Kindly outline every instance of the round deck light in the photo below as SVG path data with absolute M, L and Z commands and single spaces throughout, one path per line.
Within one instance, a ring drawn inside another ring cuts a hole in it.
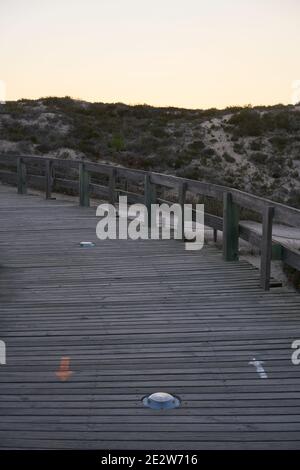
M 80 242 L 80 247 L 85 248 L 90 248 L 95 246 L 95 243 L 88 241 L 84 241 Z
M 150 395 L 151 396 L 144 397 L 142 401 L 145 406 L 154 409 L 169 409 L 176 408 L 180 406 L 180 400 L 176 397 L 168 393 L 164 392 L 157 392 Z

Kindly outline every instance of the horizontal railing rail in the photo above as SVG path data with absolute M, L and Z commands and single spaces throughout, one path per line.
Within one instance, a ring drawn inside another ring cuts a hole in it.
M 127 195 L 129 202 L 144 202 L 148 208 L 155 201 L 164 201 L 170 204 L 174 202 L 157 195 L 156 188 L 167 188 L 175 193 L 177 201 L 182 205 L 187 201 L 187 193 L 197 196 L 208 197 L 222 204 L 222 217 L 205 212 L 205 224 L 213 228 L 215 241 L 219 230 L 223 232 L 223 256 L 226 261 L 237 261 L 239 257 L 239 237 L 260 248 L 261 256 L 261 287 L 266 290 L 270 289 L 271 266 L 272 258 L 280 259 L 288 265 L 300 271 L 300 252 L 273 239 L 272 234 L 273 221 L 295 227 L 300 227 L 300 210 L 280 203 L 232 188 L 155 172 L 131 169 L 107 164 L 28 155 L 0 155 L 0 180 L 17 185 L 19 194 L 25 194 L 27 190 L 27 185 L 45 189 L 46 198 L 50 198 L 55 185 L 56 191 L 67 190 L 79 195 L 79 202 L 81 206 L 89 206 L 90 195 L 106 199 L 114 204 L 118 194 Z M 262 219 L 262 233 L 243 225 L 239 219 L 239 212 L 241 208 L 260 214 Z M 107 178 L 105 184 L 91 181 L 91 174 Z M 117 180 L 124 180 L 127 188 L 117 188 Z M 128 190 L 128 184 L 135 185 L 135 190 Z M 66 175 L 62 174 L 62 170 L 70 172 Z M 33 168 L 38 174 L 30 172 Z

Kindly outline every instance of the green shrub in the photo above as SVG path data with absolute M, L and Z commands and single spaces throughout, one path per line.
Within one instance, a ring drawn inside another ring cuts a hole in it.
M 238 113 L 234 115 L 229 119 L 228 123 L 235 126 L 235 131 L 236 135 L 243 136 L 261 136 L 263 128 L 262 127 L 261 118 L 259 113 L 253 110 L 247 108 Z
M 193 155 L 188 152 L 183 151 L 178 153 L 173 163 L 174 164 L 174 168 L 177 169 L 184 167 L 189 164 L 192 160 L 193 159 Z
M 243 145 L 239 143 L 235 143 L 233 147 L 234 151 L 235 152 L 239 154 L 241 154 L 243 151 Z
M 255 140 L 250 143 L 249 148 L 254 151 L 260 151 L 262 147 L 262 141 L 260 140 Z
M 16 121 L 10 121 L 8 122 L 4 122 L 2 125 L 2 133 L 1 131 L 2 136 L 8 140 L 15 142 L 17 142 L 25 140 L 31 140 L 31 129 L 29 126 L 25 126 Z
M 189 150 L 193 152 L 198 152 L 202 151 L 205 147 L 205 144 L 200 140 L 195 140 L 195 141 L 191 143 L 188 147 L 188 151 Z
M 10 114 L 13 117 L 19 117 L 19 115 L 23 113 L 23 108 L 22 104 L 18 101 L 17 102 L 11 101 L 6 101 L 1 107 L 2 112 Z
M 215 154 L 216 153 L 214 149 L 210 147 L 208 147 L 204 148 L 201 152 L 201 155 L 205 157 L 213 157 Z
M 234 176 L 230 175 L 225 175 L 224 178 L 224 183 L 227 187 L 228 186 L 234 187 L 235 180 Z
M 289 141 L 287 137 L 278 135 L 270 138 L 269 137 L 269 141 L 273 146 L 276 149 L 281 152 L 284 151 Z
M 274 165 L 273 168 L 272 174 L 272 178 L 276 179 L 280 179 L 283 176 L 282 167 L 278 165 Z
M 298 190 L 293 190 L 290 195 L 287 201 L 287 204 L 296 208 L 300 208 L 300 191 Z
M 146 154 L 150 154 L 158 150 L 158 149 L 161 145 L 161 141 L 155 137 L 151 135 L 144 134 L 136 143 L 136 150 L 140 152 L 145 155 Z
M 164 128 L 159 127 L 155 127 L 151 129 L 151 131 L 152 135 L 157 138 L 164 138 L 168 137 L 168 134 Z
M 268 160 L 268 154 L 261 152 L 255 152 L 257 153 L 253 153 L 250 158 L 252 162 L 256 163 L 257 164 L 266 164 Z
M 234 163 L 236 162 L 235 158 L 231 156 L 231 155 L 226 152 L 224 153 L 223 154 L 223 158 L 224 158 L 226 162 L 230 163 Z
M 125 145 L 124 138 L 119 134 L 114 134 L 111 140 L 111 146 L 115 151 L 119 152 L 125 150 Z
M 199 167 L 193 167 L 191 168 L 187 168 L 180 174 L 178 175 L 189 179 L 200 180 L 201 180 L 203 174 Z
M 173 135 L 175 136 L 173 137 L 179 138 L 183 136 L 184 132 L 182 130 L 178 129 L 176 130 L 175 130 Z
M 276 155 L 273 160 L 273 161 L 277 163 L 276 164 L 281 166 L 283 167 L 286 163 L 286 158 L 280 155 Z

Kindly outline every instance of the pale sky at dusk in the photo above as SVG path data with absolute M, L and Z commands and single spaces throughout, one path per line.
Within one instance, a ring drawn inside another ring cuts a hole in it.
M 7 99 L 36 98 L 43 96 L 70 96 L 90 101 L 123 102 L 130 104 L 144 103 L 155 105 L 193 108 L 224 107 L 230 105 L 290 103 L 292 99 L 292 82 L 300 78 L 300 0 L 58 0 L 0 0 L 0 79 L 6 83 Z

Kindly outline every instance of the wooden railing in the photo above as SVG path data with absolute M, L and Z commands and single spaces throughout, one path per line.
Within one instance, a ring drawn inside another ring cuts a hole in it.
M 17 184 L 18 194 L 25 194 L 27 190 L 27 185 L 45 189 L 46 198 L 50 198 L 54 187 L 58 190 L 68 190 L 79 195 L 79 202 L 81 206 L 89 206 L 90 195 L 106 199 L 114 205 L 118 194 L 128 195 L 128 202 L 144 202 L 148 208 L 155 201 L 173 203 L 160 197 L 156 193 L 156 188 L 167 188 L 176 193 L 178 202 L 182 205 L 186 202 L 187 192 L 197 196 L 201 195 L 221 202 L 223 206 L 223 217 L 205 212 L 205 224 L 213 228 L 215 240 L 219 231 L 223 231 L 223 255 L 225 260 L 233 262 L 239 260 L 239 237 L 260 248 L 261 256 L 261 286 L 264 290 L 268 290 L 270 286 L 271 259 L 275 257 L 293 268 L 300 270 L 300 252 L 272 239 L 272 227 L 274 219 L 280 223 L 295 227 L 300 227 L 300 210 L 243 192 L 236 189 L 159 173 L 144 171 L 85 161 L 68 160 L 24 155 L 0 155 L 0 179 L 9 183 Z M 262 234 L 240 223 L 239 218 L 239 208 L 247 209 L 262 215 Z M 107 177 L 107 184 L 94 183 L 90 179 L 91 174 Z M 125 188 L 118 187 L 119 180 L 125 181 Z M 135 191 L 128 191 L 128 184 L 135 185 Z

